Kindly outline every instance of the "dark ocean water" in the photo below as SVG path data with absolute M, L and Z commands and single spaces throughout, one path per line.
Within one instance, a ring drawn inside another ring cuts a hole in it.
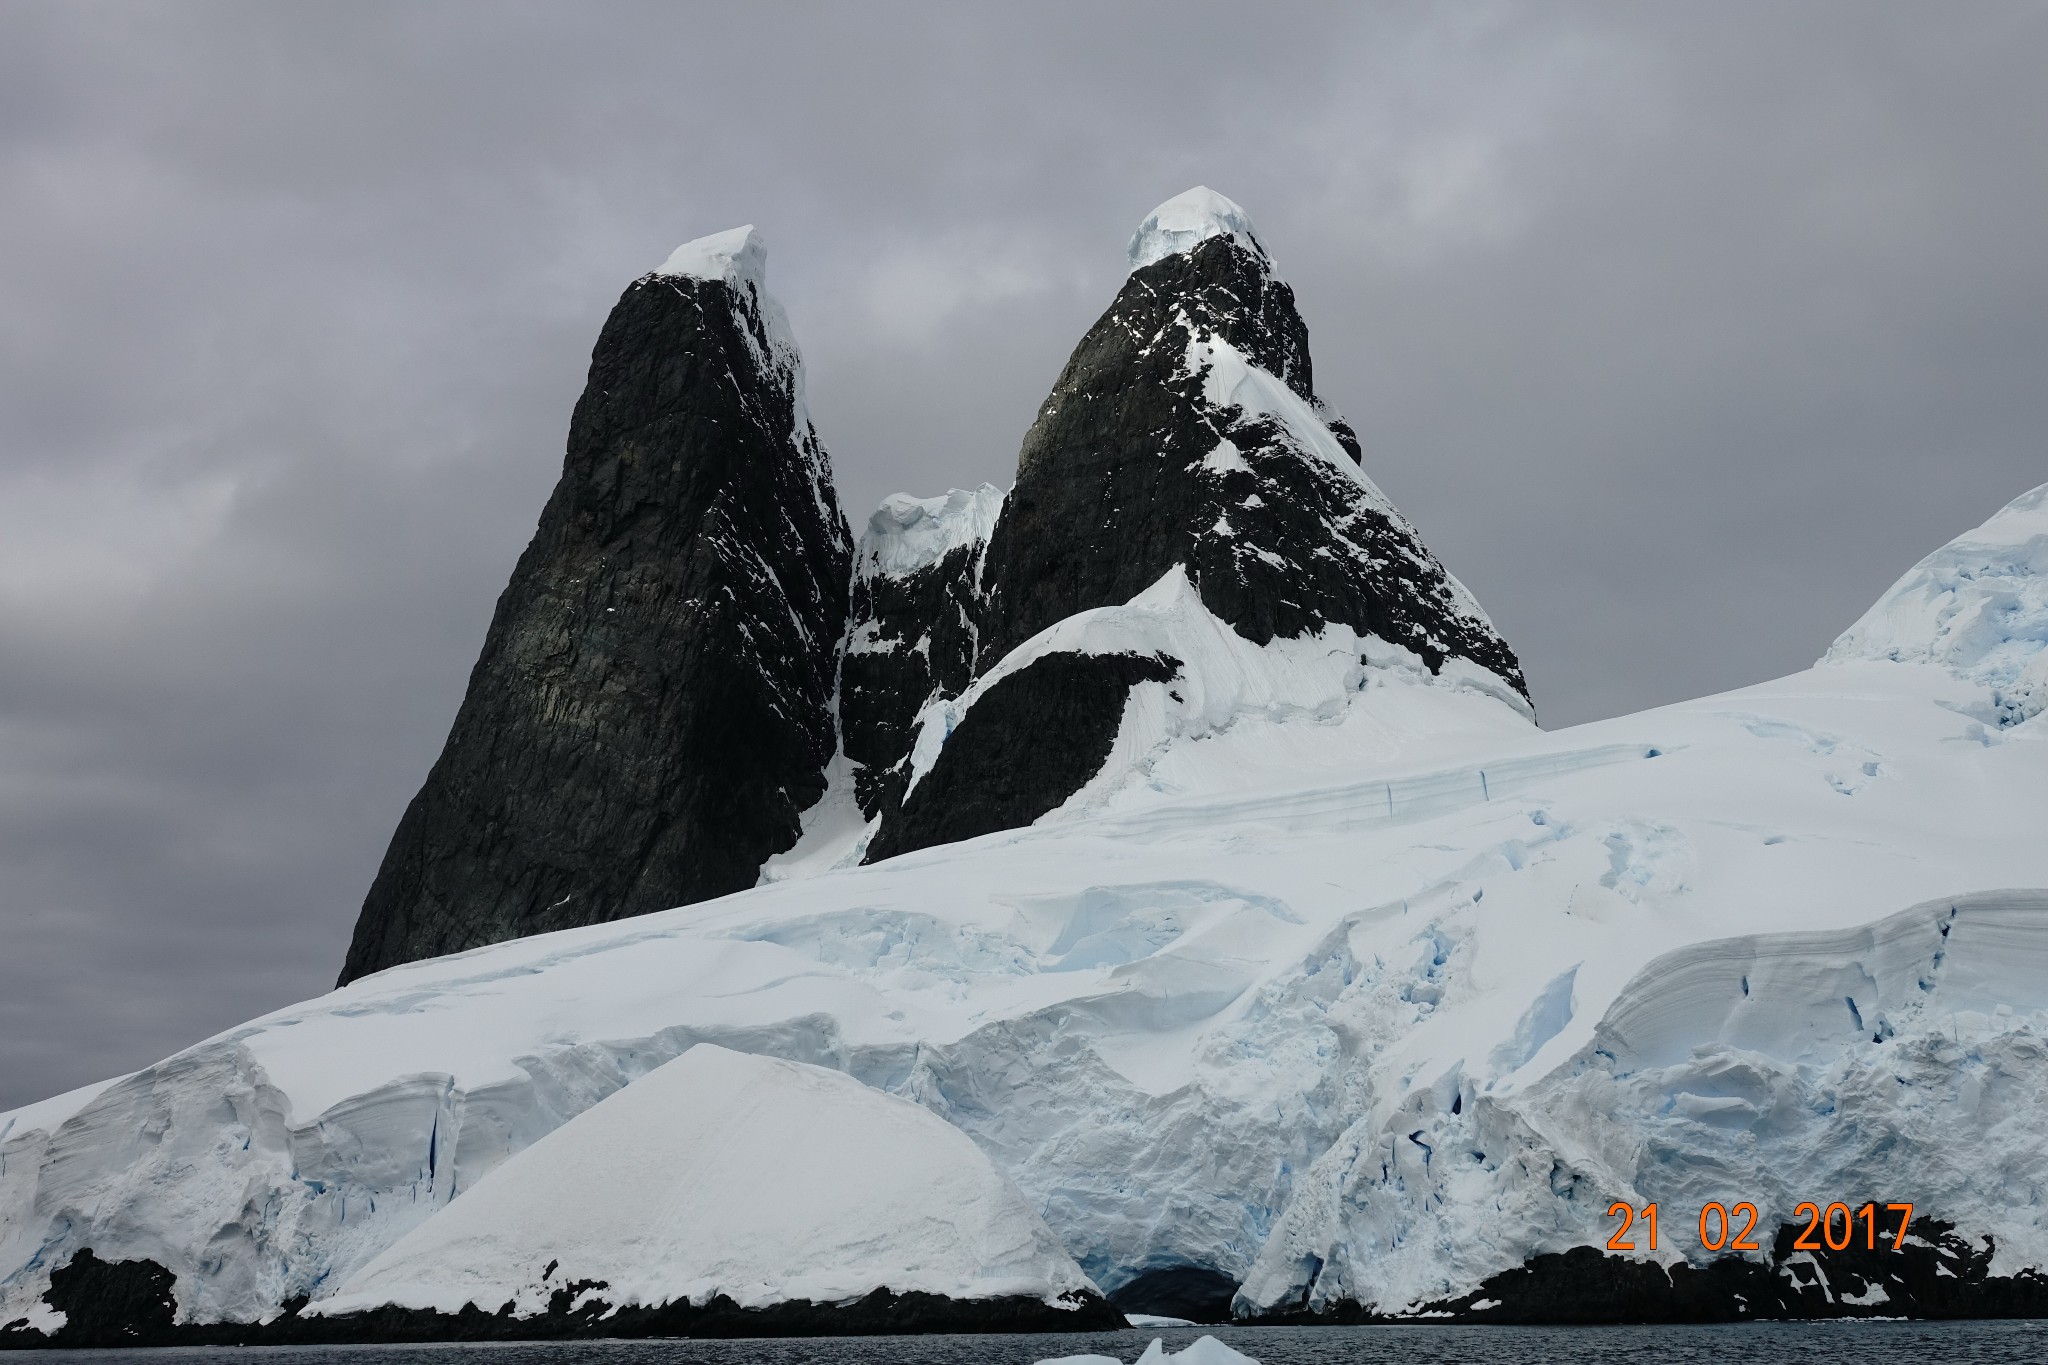
M 1844 1322 L 1681 1327 L 1548 1328 L 1445 1326 L 1149 1329 L 1105 1334 L 1006 1335 L 591 1342 L 379 1347 L 183 1348 L 132 1351 L 38 1351 L 0 1354 L 0 1363 L 37 1361 L 40 1365 L 141 1364 L 206 1365 L 213 1361 L 253 1365 L 1027 1365 L 1051 1357 L 1096 1352 L 1132 1363 L 1154 1335 L 1175 1351 L 1208 1331 L 1266 1365 L 1576 1365 L 1582 1362 L 1636 1365 L 1727 1365 L 1731 1362 L 1795 1362 L 1799 1365 L 1882 1362 L 1886 1365 L 1947 1365 L 1951 1362 L 2021 1362 L 2048 1365 L 2048 1321 L 1950 1322 Z

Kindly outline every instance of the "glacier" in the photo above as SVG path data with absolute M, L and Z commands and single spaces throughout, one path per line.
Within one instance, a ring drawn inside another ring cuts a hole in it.
M 1036 824 L 873 864 L 787 878 L 713 902 L 397 966 L 218 1035 L 134 1074 L 0 1116 L 0 1322 L 45 1315 L 49 1274 L 79 1250 L 152 1260 L 174 1272 L 181 1321 L 265 1321 L 301 1295 L 318 1304 L 547 1135 L 700 1044 L 827 1068 L 925 1109 L 971 1138 L 1084 1272 L 1107 1291 L 1163 1267 L 1204 1266 L 1238 1281 L 1241 1314 L 1350 1303 L 1389 1313 L 1463 1294 L 1533 1256 L 1603 1241 L 1609 1202 L 1753 1200 L 1775 1228 L 1798 1200 L 1900 1199 L 1994 1245 L 1997 1274 L 2046 1265 L 2048 1041 L 2048 731 L 2005 701 L 2042 658 L 2043 488 L 1922 562 L 1812 669 L 1746 689 L 1546 734 L 1488 684 L 1459 689 L 1394 668 L 1359 670 L 1349 639 L 1332 655 L 1316 705 L 1220 687 L 1182 694 L 1189 723 L 1165 724 L 1166 690 L 1133 699 L 1118 779 Z M 1071 633 L 1198 630 L 1184 592 L 1170 581 L 1145 601 L 1065 628 Z M 1954 571 L 1991 547 L 2006 574 Z M 1673 1236 L 1657 1258 L 1699 1256 Z

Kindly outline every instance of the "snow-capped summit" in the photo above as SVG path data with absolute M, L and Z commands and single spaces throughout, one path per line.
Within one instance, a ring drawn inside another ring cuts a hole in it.
M 1822 661 L 1825 665 L 1870 660 L 1935 664 L 1988 693 L 1985 720 L 2003 727 L 2021 723 L 2048 707 L 2048 484 L 2019 496 L 1983 524 L 1937 549 L 1906 573 L 1863 616 L 1836 640 Z
M 1239 205 L 1201 187 L 1155 209 L 1132 240 L 1133 271 L 1109 309 L 1080 341 L 1020 447 L 1017 479 L 984 546 L 923 595 L 934 615 L 870 631 L 857 604 L 847 677 L 877 671 L 852 653 L 892 648 L 949 659 L 922 699 L 900 688 L 887 697 L 888 725 L 870 724 L 882 694 L 842 691 L 842 718 L 860 741 L 865 810 L 883 819 L 867 848 L 870 860 L 1045 817 L 1112 771 L 1134 780 L 1184 737 L 1229 726 L 1224 712 L 1195 719 L 1178 700 L 1143 749 L 1120 720 L 1139 697 L 1203 695 L 1258 714 L 1277 704 L 1345 709 L 1367 658 L 1463 688 L 1469 664 L 1498 682 L 1486 691 L 1526 717 L 1526 689 L 1515 656 L 1473 599 L 1365 472 L 1357 434 L 1315 391 L 1306 325 Z M 1257 650 L 1283 641 L 1261 680 L 1197 682 L 1214 650 L 1194 656 L 1153 649 L 1147 612 L 1096 619 L 1089 650 L 1040 647 L 1076 615 L 1132 605 L 1173 576 L 1203 617 Z M 1331 653 L 1335 665 L 1302 673 L 1280 658 L 1296 648 Z M 936 782 L 916 809 L 888 810 L 928 770 Z M 1103 636 L 1114 620 L 1138 632 L 1121 647 Z M 1309 676 L 1325 688 L 1311 700 L 1302 688 Z M 1499 703 L 1474 719 L 1488 728 Z
M 743 280 L 762 288 L 765 279 L 766 247 L 762 236 L 752 224 L 738 227 L 694 239 L 679 246 L 653 274 L 660 276 L 735 282 Z
M 1186 253 L 1210 237 L 1225 236 L 1263 258 L 1265 252 L 1244 209 L 1229 198 L 1205 186 L 1197 186 L 1160 204 L 1144 219 L 1126 247 L 1130 270 L 1136 270 L 1175 254 Z

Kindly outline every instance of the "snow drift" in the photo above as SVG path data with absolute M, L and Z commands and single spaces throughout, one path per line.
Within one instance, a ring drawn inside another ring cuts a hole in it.
M 525 1148 L 358 1271 L 315 1311 L 332 1315 L 391 1305 L 455 1313 L 471 1302 L 492 1309 L 509 1302 L 520 1316 L 543 1312 L 563 1286 L 613 1305 L 703 1304 L 721 1293 L 745 1308 L 798 1299 L 837 1304 L 882 1288 L 967 1299 L 1024 1294 L 1050 1302 L 1093 1287 L 1014 1188 L 963 1134 L 919 1107 L 826 1069 L 699 1044 Z

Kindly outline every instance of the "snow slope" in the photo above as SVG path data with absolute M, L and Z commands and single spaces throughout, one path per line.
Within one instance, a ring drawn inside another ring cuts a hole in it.
M 1491 696 L 1385 677 L 1328 710 L 1269 711 L 1181 738 L 1162 763 L 1075 817 L 757 889 L 693 907 L 406 964 L 239 1027 L 54 1111 L 0 1118 L 0 1322 L 25 1313 L 76 1248 L 170 1266 L 186 1319 L 265 1316 L 294 1293 L 322 1299 L 517 1153 L 699 1042 L 824 1066 L 924 1107 L 974 1140 L 1088 1274 L 1109 1290 L 1154 1267 L 1205 1265 L 1244 1281 L 1240 1308 L 1347 1298 L 1388 1309 L 1461 1292 L 1532 1254 L 1604 1239 L 1609 1200 L 1755 1200 L 1773 1228 L 1797 1199 L 1907 1199 L 1970 1236 L 1995 1235 L 1999 1270 L 2048 1263 L 2048 1106 L 2047 721 L 2001 710 L 2000 696 L 2038 659 L 2025 604 L 2040 602 L 2041 574 L 2025 536 L 1998 518 L 1922 566 L 1996 558 L 2010 573 L 1955 575 L 2025 609 L 1916 612 L 1913 579 L 1888 596 L 1882 645 L 1865 618 L 1815 669 L 1738 691 L 1546 735 Z M 1199 632 L 1165 590 L 1129 607 L 1168 632 Z M 1995 618 L 1984 649 L 1957 650 L 1958 622 Z M 1469 705 L 1499 719 L 1458 725 L 1444 707 Z
M 1952 541 L 1917 564 L 1832 646 L 1822 663 L 1870 659 L 1931 662 L 1942 665 L 1964 681 L 1990 692 L 1977 708 L 1981 719 L 2001 727 L 2021 723 L 2048 708 L 2048 485 L 2015 499 L 1977 530 Z
M 353 1275 L 319 1310 L 336 1314 L 389 1304 L 454 1313 L 470 1302 L 490 1310 L 511 1301 L 521 1315 L 545 1311 L 550 1293 L 579 1281 L 603 1283 L 587 1292 L 613 1305 L 701 1304 L 722 1293 L 746 1308 L 791 1299 L 838 1303 L 883 1287 L 966 1298 L 1027 1294 L 1055 1304 L 1062 1294 L 1093 1288 L 1017 1191 L 964 1135 L 922 1109 L 829 1069 L 699 1044 L 576 1117 L 511 1158 Z
M 1531 708 L 1511 685 L 1471 660 L 1451 658 L 1434 674 L 1409 650 L 1334 622 L 1307 636 L 1255 645 L 1210 613 L 1181 565 L 1126 604 L 1076 613 L 1017 647 L 958 698 L 936 698 L 921 715 L 911 758 L 911 787 L 930 770 L 950 734 L 975 703 L 1002 680 L 1055 653 L 1160 655 L 1179 661 L 1179 674 L 1170 682 L 1140 682 L 1127 700 L 1112 751 L 1094 778 L 1039 823 L 1088 816 L 1115 802 L 1144 801 L 1162 794 L 1235 790 L 1274 765 L 1274 748 L 1302 730 L 1311 746 L 1322 742 L 1316 733 L 1336 725 L 1376 732 L 1384 751 L 1420 741 L 1511 740 L 1527 734 Z M 1356 760 L 1355 747 L 1343 745 L 1341 763 Z M 1287 772 L 1297 779 L 1303 768 L 1290 763 Z

